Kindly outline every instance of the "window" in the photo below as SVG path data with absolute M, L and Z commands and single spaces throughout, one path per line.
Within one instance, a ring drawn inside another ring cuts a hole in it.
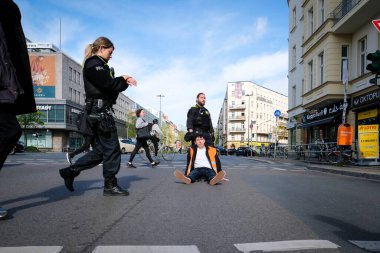
M 310 36 L 312 35 L 314 31 L 313 28 L 314 30 L 313 17 L 313 7 L 311 7 L 308 12 L 308 35 Z
M 313 86 L 313 61 L 310 61 L 308 64 L 308 77 L 309 87 L 309 91 L 312 90 Z
M 320 20 L 320 24 L 323 24 L 324 20 L 325 22 L 324 13 L 324 0 L 319 0 L 319 4 Z
M 72 88 L 69 88 L 69 96 L 70 100 L 73 100 L 72 93 Z
M 292 56 L 291 69 L 294 69 L 296 66 L 296 45 L 294 45 L 292 49 Z
M 294 7 L 292 11 L 292 27 L 291 25 L 292 29 L 296 26 L 296 7 Z
M 69 80 L 72 81 L 72 72 L 73 70 L 70 66 L 69 68 Z
M 319 63 L 320 79 L 320 84 L 323 84 L 324 82 L 324 53 L 323 51 L 320 55 L 319 53 L 318 59 L 319 57 Z
M 342 45 L 341 61 L 341 80 L 343 80 L 343 62 L 346 61 L 347 61 L 347 65 L 348 63 L 348 51 L 349 49 L 347 45 L 344 45 L 343 47 Z
M 292 98 L 291 102 L 291 106 L 294 107 L 296 106 L 296 87 L 295 85 L 292 87 L 291 100 Z
M 364 38 L 359 41 L 359 47 L 360 63 L 359 67 L 360 67 L 359 71 L 359 75 L 363 75 L 365 72 L 366 68 L 366 64 L 367 46 L 367 40 L 368 39 Z

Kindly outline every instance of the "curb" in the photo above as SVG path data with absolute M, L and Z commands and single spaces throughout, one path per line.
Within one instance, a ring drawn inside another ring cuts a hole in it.
M 328 168 L 324 168 L 312 166 L 306 166 L 306 168 L 310 170 L 319 171 L 335 174 L 345 175 L 354 177 L 358 177 L 367 179 L 376 180 L 380 181 L 380 175 L 378 174 L 373 174 L 369 173 L 352 171 L 336 169 Z

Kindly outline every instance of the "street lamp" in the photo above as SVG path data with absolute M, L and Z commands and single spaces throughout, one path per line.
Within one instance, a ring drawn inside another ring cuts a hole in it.
M 155 95 L 160 98 L 160 107 L 159 118 L 160 128 L 162 128 L 162 119 L 161 104 L 161 98 L 166 96 L 160 94 L 159 95 Z
M 252 125 L 250 121 L 250 97 L 253 95 L 251 94 L 247 94 L 244 96 L 247 96 L 249 100 L 248 107 L 248 146 L 250 146 L 250 133 L 249 129 L 252 129 Z

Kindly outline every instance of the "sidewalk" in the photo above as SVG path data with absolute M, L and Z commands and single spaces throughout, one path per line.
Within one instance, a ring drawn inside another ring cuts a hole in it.
M 274 158 L 256 157 L 249 158 L 251 159 L 271 163 L 279 162 L 280 161 L 289 163 L 293 162 L 299 164 L 304 164 L 307 169 L 329 173 L 345 175 L 349 176 L 358 177 L 374 180 L 380 180 L 380 166 L 357 166 L 353 165 L 345 166 L 338 166 L 330 164 L 319 163 L 318 161 L 304 161 L 296 160 L 293 158 L 284 159 L 280 158 L 272 159 Z

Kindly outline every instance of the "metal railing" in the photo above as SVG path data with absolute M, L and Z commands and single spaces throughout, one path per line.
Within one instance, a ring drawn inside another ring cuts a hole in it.
M 334 20 L 335 25 L 339 20 L 340 20 L 362 0 L 344 0 L 332 11 L 331 16 Z
M 316 162 L 333 164 L 337 163 L 340 158 L 340 153 L 345 151 L 340 150 L 336 142 L 324 142 L 322 143 L 296 144 L 297 145 L 285 145 L 281 144 L 277 146 L 272 145 L 268 147 L 255 147 L 256 155 L 259 157 L 292 159 L 310 162 Z M 352 154 L 352 161 L 357 160 L 358 156 L 357 151 L 349 149 Z M 353 146 L 356 147 L 356 145 Z

